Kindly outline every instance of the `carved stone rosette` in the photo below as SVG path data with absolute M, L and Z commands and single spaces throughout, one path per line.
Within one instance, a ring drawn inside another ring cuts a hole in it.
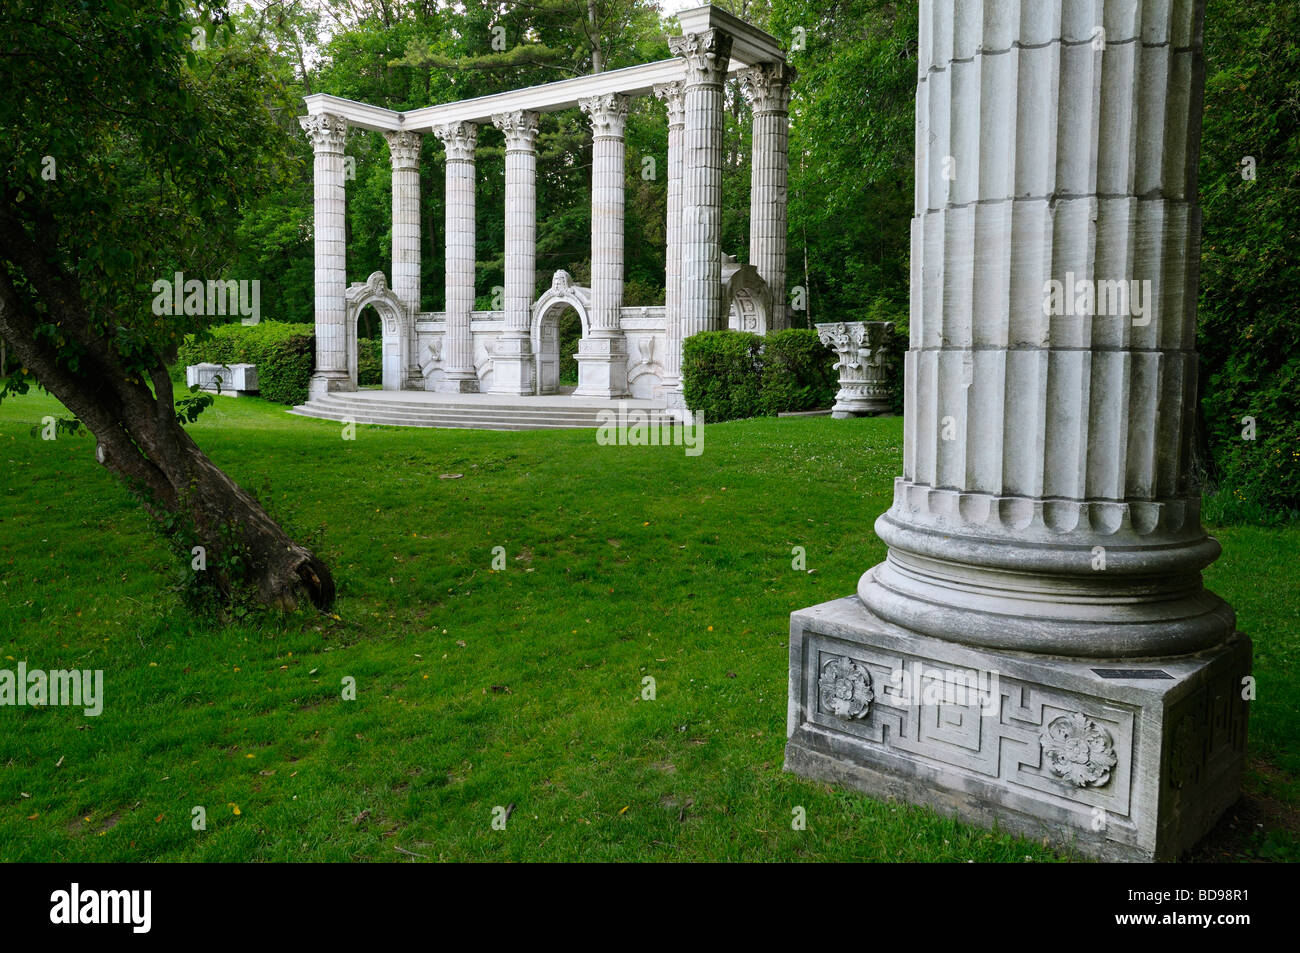
M 862 665 L 847 657 L 835 655 L 823 663 L 818 684 L 821 711 L 846 720 L 854 720 L 866 717 L 874 697 L 870 675 Z
M 892 393 L 887 377 L 885 356 L 893 326 L 891 322 L 840 322 L 815 325 L 819 340 L 836 352 L 840 388 L 831 415 L 837 419 L 886 413 L 890 410 Z
M 1101 787 L 1108 783 L 1118 760 L 1110 733 L 1080 711 L 1069 715 L 1055 718 L 1039 736 L 1044 758 L 1052 774 L 1079 787 Z

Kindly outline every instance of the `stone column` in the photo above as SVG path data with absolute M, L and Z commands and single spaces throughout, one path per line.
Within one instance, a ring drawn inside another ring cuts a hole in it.
M 392 288 L 408 311 L 408 326 L 402 329 L 405 340 L 406 366 L 404 387 L 418 389 L 423 388 L 423 377 L 419 366 L 414 327 L 415 320 L 420 311 L 421 283 L 420 183 L 419 168 L 422 137 L 419 133 L 403 131 L 383 133 L 389 145 L 392 168 Z
M 921 0 L 909 350 L 906 355 L 903 460 L 891 509 L 874 524 L 889 556 L 860 579 L 858 594 L 793 614 L 787 766 L 806 776 L 844 782 L 1029 836 L 1050 838 L 1105 860 L 1174 860 L 1207 831 L 1239 794 L 1245 755 L 1251 642 L 1234 631 L 1234 612 L 1202 586 L 1201 572 L 1220 552 L 1202 528 L 1192 459 L 1197 367 L 1195 344 L 1200 222 L 1196 191 L 1204 70 L 1201 48 L 1204 2 L 1082 4 L 1061 0 L 1019 5 L 1019 17 L 986 16 L 980 5 Z
M 681 229 L 682 233 L 681 323 L 683 340 L 700 331 L 723 329 L 726 325 L 721 278 L 721 249 L 723 126 L 724 85 L 733 38 L 715 28 L 696 34 L 669 37 L 670 51 L 685 61 L 684 93 L 685 109 Z
M 533 359 L 530 344 L 531 307 L 535 293 L 536 229 L 536 142 L 538 130 L 538 115 L 527 110 L 494 115 L 493 124 L 504 133 L 506 142 L 505 171 L 505 328 L 495 344 L 492 392 L 518 396 L 535 394 Z
M 795 69 L 783 63 L 769 63 L 755 67 L 742 73 L 742 90 L 753 110 L 749 260 L 769 287 L 772 297 L 772 309 L 769 324 L 770 331 L 789 327 L 786 297 L 788 132 L 788 111 L 791 85 L 796 75 Z
M 885 563 L 864 575 L 859 592 L 869 608 L 891 621 L 958 641 L 1068 656 L 1153 656 L 1197 650 L 1222 641 L 1233 629 L 1233 613 L 1201 586 L 1200 571 L 1220 553 L 1199 522 L 1199 495 L 1191 470 L 1196 394 L 1195 314 L 1199 232 L 1196 179 L 1200 116 L 1200 38 L 1190 0 L 1164 6 L 1162 16 L 1107 4 L 1104 25 L 1062 0 L 1027 7 L 1016 36 L 1012 21 L 951 18 L 943 3 L 923 2 L 922 69 L 918 90 L 915 218 L 912 223 L 910 348 L 907 354 L 904 461 L 893 506 L 875 526 L 891 550 Z
M 446 153 L 446 211 L 445 334 L 442 345 L 444 375 L 436 389 L 445 392 L 478 392 L 478 380 L 473 361 L 473 345 L 470 314 L 474 303 L 475 251 L 475 157 L 477 126 L 466 121 L 436 127 L 433 131 L 444 144 Z
M 676 410 L 685 408 L 681 387 L 682 332 L 681 315 L 681 266 L 682 248 L 681 239 L 683 156 L 685 122 L 685 96 L 683 83 L 676 82 L 654 86 L 654 95 L 666 103 L 668 123 L 667 152 L 667 192 L 665 297 L 666 345 L 663 365 L 664 369 L 663 386 L 668 408 Z
M 616 398 L 627 395 L 627 344 L 619 325 L 623 299 L 624 229 L 625 126 L 628 108 L 628 97 L 618 94 L 608 94 L 579 101 L 580 108 L 589 116 L 593 132 L 591 291 L 592 301 L 589 332 L 580 342 L 578 355 L 579 381 L 575 396 Z
M 344 156 L 347 123 L 344 118 L 329 113 L 300 117 L 300 124 L 307 134 L 314 148 L 314 204 L 316 369 L 309 383 L 309 397 L 314 399 L 330 392 L 352 390 L 353 385 L 348 371 L 346 313 L 346 242 Z

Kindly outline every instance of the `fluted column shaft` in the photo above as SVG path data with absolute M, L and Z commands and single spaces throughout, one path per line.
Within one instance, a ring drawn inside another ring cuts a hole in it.
M 1201 587 L 1200 572 L 1220 551 L 1199 522 L 1199 493 L 1190 470 L 1196 391 L 1195 315 L 1199 230 L 1196 181 L 1201 116 L 1203 0 L 1174 0 L 1165 4 L 1082 4 L 1057 0 L 1019 4 L 1020 17 L 989 18 L 955 0 L 922 0 L 916 135 L 916 203 L 912 227 L 910 348 L 906 357 L 904 461 L 892 508 L 876 524 L 890 557 L 863 577 L 858 591 L 869 609 L 892 621 L 936 636 L 997 647 L 1088 656 L 1162 655 L 1195 650 L 1224 640 L 1233 628 L 1232 611 Z
M 530 310 L 535 291 L 536 231 L 536 159 L 537 113 L 516 112 L 494 117 L 494 124 L 506 134 L 505 174 L 505 211 L 506 221 L 505 244 L 505 324 L 507 331 L 528 333 L 530 319 Z
M 628 107 L 627 97 L 620 95 L 609 95 L 581 101 L 581 108 L 589 115 L 593 132 L 591 288 L 592 292 L 591 330 L 605 332 L 617 330 L 622 303 L 624 278 L 625 142 L 624 134 Z
M 628 106 L 628 98 L 620 94 L 608 94 L 579 101 L 580 107 L 589 117 L 593 132 L 591 292 L 590 331 L 579 344 L 579 384 L 575 394 L 579 396 L 619 397 L 627 395 L 626 345 L 620 326 L 624 281 L 625 142 L 624 135 Z
M 667 205 L 665 271 L 665 301 L 666 345 L 663 363 L 663 383 L 670 405 L 679 403 L 680 391 L 682 347 L 681 302 L 681 264 L 682 248 L 681 237 L 683 156 L 685 121 L 684 83 L 675 82 L 654 87 L 654 95 L 665 102 L 667 113 Z
M 494 346 L 494 369 L 491 392 L 521 396 L 534 392 L 531 344 L 529 337 L 532 305 L 536 282 L 536 145 L 538 130 L 538 118 L 536 112 L 516 111 L 493 116 L 493 124 L 504 133 L 506 142 L 505 169 L 505 329 Z
M 328 114 L 300 117 L 300 124 L 313 144 L 315 290 L 314 295 L 316 358 L 316 368 L 308 390 L 312 397 L 321 396 L 330 391 L 351 389 L 346 349 L 346 219 L 344 156 L 347 122 L 343 117 Z
M 474 302 L 475 238 L 475 153 L 477 138 L 477 125 L 461 122 L 438 127 L 433 131 L 443 141 L 446 152 L 445 201 L 446 205 L 445 328 L 442 350 L 444 377 L 439 386 L 441 390 L 470 392 L 476 391 L 478 382 L 473 362 L 473 346 L 470 315 Z
M 722 329 L 725 325 L 721 279 L 722 162 L 723 156 L 723 88 L 733 39 L 715 28 L 698 34 L 669 37 L 670 52 L 684 60 L 685 125 L 683 134 L 681 324 L 683 339 L 702 331 Z
M 421 270 L 419 165 L 422 136 L 412 132 L 387 132 L 385 137 L 389 144 L 392 167 L 392 289 L 413 316 L 420 311 Z
M 420 185 L 419 167 L 422 138 L 420 134 L 411 132 L 385 132 L 385 138 L 389 144 L 392 169 L 392 285 L 394 292 L 406 307 L 408 314 L 408 324 L 403 330 L 404 387 L 417 388 L 424 386 L 419 364 L 414 328 L 415 319 L 420 310 L 421 276 Z
M 750 262 L 767 284 L 772 296 L 772 310 L 769 329 L 783 329 L 789 326 L 786 304 L 788 140 L 790 86 L 796 75 L 793 68 L 782 62 L 755 67 L 742 74 L 742 89 L 753 110 L 752 139 L 750 229 Z

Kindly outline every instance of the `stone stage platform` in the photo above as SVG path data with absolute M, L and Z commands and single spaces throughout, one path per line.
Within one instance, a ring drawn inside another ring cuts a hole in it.
M 292 409 L 290 413 L 323 419 L 382 425 L 498 430 L 571 429 L 597 428 L 606 421 L 600 415 L 601 410 L 629 413 L 635 410 L 645 414 L 649 423 L 657 423 L 669 416 L 662 401 L 628 398 L 624 400 L 576 397 L 566 394 L 521 397 L 478 393 L 462 394 L 415 391 L 360 390 L 353 392 L 337 392 L 313 399 Z

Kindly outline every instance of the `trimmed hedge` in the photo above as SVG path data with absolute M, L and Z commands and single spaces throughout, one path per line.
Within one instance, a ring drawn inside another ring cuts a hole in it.
M 360 338 L 358 342 L 357 382 L 359 387 L 363 387 L 373 385 L 377 386 L 382 384 L 382 340 L 378 338 Z
M 688 408 L 712 422 L 830 407 L 839 384 L 832 353 L 820 343 L 816 331 L 808 329 L 788 329 L 763 336 L 730 330 L 694 334 L 684 342 L 682 368 L 684 397 Z
M 760 408 L 763 415 L 772 416 L 785 412 L 803 411 L 831 407 L 838 389 L 838 374 L 833 353 L 820 342 L 817 332 L 810 329 L 792 328 L 771 333 L 765 338 L 762 351 Z
M 294 406 L 306 402 L 308 394 L 308 383 L 314 369 L 315 351 L 314 325 L 262 321 L 255 325 L 247 326 L 240 323 L 219 325 L 209 329 L 200 337 L 187 340 L 178 350 L 178 364 L 185 366 L 201 363 L 247 363 L 256 364 L 261 398 Z

